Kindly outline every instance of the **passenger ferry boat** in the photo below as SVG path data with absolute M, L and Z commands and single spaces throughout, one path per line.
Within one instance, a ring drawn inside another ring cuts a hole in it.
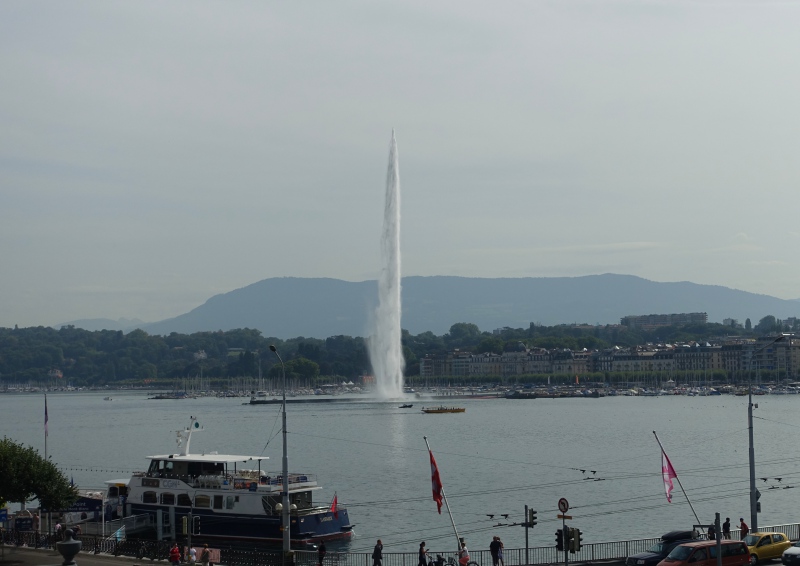
M 225 455 L 212 452 L 193 454 L 189 452 L 192 433 L 203 431 L 195 417 L 191 417 L 190 427 L 177 433 L 180 453 L 148 456 L 150 463 L 146 472 L 137 472 L 128 480 L 110 480 L 107 500 L 112 506 L 121 505 L 125 516 L 151 514 L 156 525 L 182 525 L 183 518 L 191 516 L 195 537 L 211 542 L 215 540 L 259 542 L 282 542 L 282 476 L 261 469 L 266 456 Z M 292 544 L 299 545 L 331 540 L 349 539 L 353 533 L 347 510 L 335 497 L 331 504 L 321 506 L 313 504 L 312 493 L 321 488 L 313 475 L 289 473 L 290 533 Z M 182 531 L 175 528 L 176 535 Z

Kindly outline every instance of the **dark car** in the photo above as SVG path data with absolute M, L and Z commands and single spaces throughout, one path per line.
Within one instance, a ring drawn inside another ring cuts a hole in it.
M 697 540 L 695 531 L 672 531 L 663 535 L 660 541 L 656 543 L 645 552 L 639 553 L 629 556 L 626 560 L 626 566 L 655 566 L 665 558 L 676 546 L 680 544 Z

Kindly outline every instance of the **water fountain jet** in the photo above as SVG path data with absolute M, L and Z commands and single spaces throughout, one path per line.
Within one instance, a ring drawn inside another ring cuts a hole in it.
M 400 248 L 400 188 L 398 155 L 395 135 L 393 129 L 391 140 L 386 182 L 384 220 L 381 242 L 381 254 L 383 265 L 378 283 L 379 299 L 374 318 L 374 330 L 369 341 L 369 354 L 376 382 L 378 396 L 384 399 L 397 399 L 403 397 L 404 363 L 401 339 L 401 271 Z

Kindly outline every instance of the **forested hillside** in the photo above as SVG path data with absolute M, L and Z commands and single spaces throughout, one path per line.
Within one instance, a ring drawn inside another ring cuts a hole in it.
M 258 377 L 260 367 L 263 375 L 276 375 L 276 358 L 269 350 L 270 343 L 276 345 L 286 364 L 287 375 L 312 379 L 322 376 L 340 376 L 351 380 L 371 372 L 365 338 L 336 335 L 325 339 L 299 337 L 288 340 L 264 337 L 259 330 L 245 329 L 152 336 L 139 329 L 126 334 L 120 331 L 88 331 L 68 326 L 57 330 L 47 327 L 17 328 L 0 328 L 0 384 L 21 383 L 52 384 L 59 372 L 73 385 L 136 384 L 163 383 L 182 378 L 202 375 L 211 378 Z M 767 316 L 751 331 L 714 324 L 662 328 L 655 332 L 633 332 L 621 326 L 535 326 L 513 329 L 507 328 L 498 333 L 483 332 L 473 323 L 459 323 L 452 325 L 449 332 L 441 336 L 426 332 L 416 335 L 403 331 L 403 348 L 409 377 L 419 373 L 419 359 L 428 354 L 437 354 L 457 349 L 476 353 L 509 351 L 527 347 L 583 349 L 602 349 L 614 346 L 631 346 L 652 342 L 673 342 L 705 341 L 737 334 L 754 335 L 778 330 L 775 317 Z

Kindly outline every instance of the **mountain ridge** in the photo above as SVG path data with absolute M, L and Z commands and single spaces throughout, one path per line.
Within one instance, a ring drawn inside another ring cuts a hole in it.
M 527 327 L 531 322 L 546 325 L 576 323 L 599 324 L 618 324 L 623 316 L 633 315 L 707 312 L 709 322 L 720 322 L 725 318 L 733 318 L 742 323 L 749 317 L 754 325 L 767 314 L 782 318 L 800 315 L 800 302 L 737 290 L 718 285 L 706 285 L 689 282 L 655 282 L 635 276 L 608 274 L 546 278 L 474 278 L 451 276 L 409 276 L 402 279 L 402 327 L 415 335 L 429 330 L 438 335 L 446 333 L 454 322 L 471 322 L 485 331 L 503 327 Z M 320 338 L 338 335 L 369 336 L 370 320 L 378 300 L 377 280 L 351 282 L 330 278 L 279 277 L 265 279 L 229 292 L 212 296 L 203 304 L 182 315 L 156 322 L 137 324 L 126 329 L 140 328 L 151 334 L 187 333 L 245 328 L 259 329 L 265 336 L 284 339 L 302 336 Z

